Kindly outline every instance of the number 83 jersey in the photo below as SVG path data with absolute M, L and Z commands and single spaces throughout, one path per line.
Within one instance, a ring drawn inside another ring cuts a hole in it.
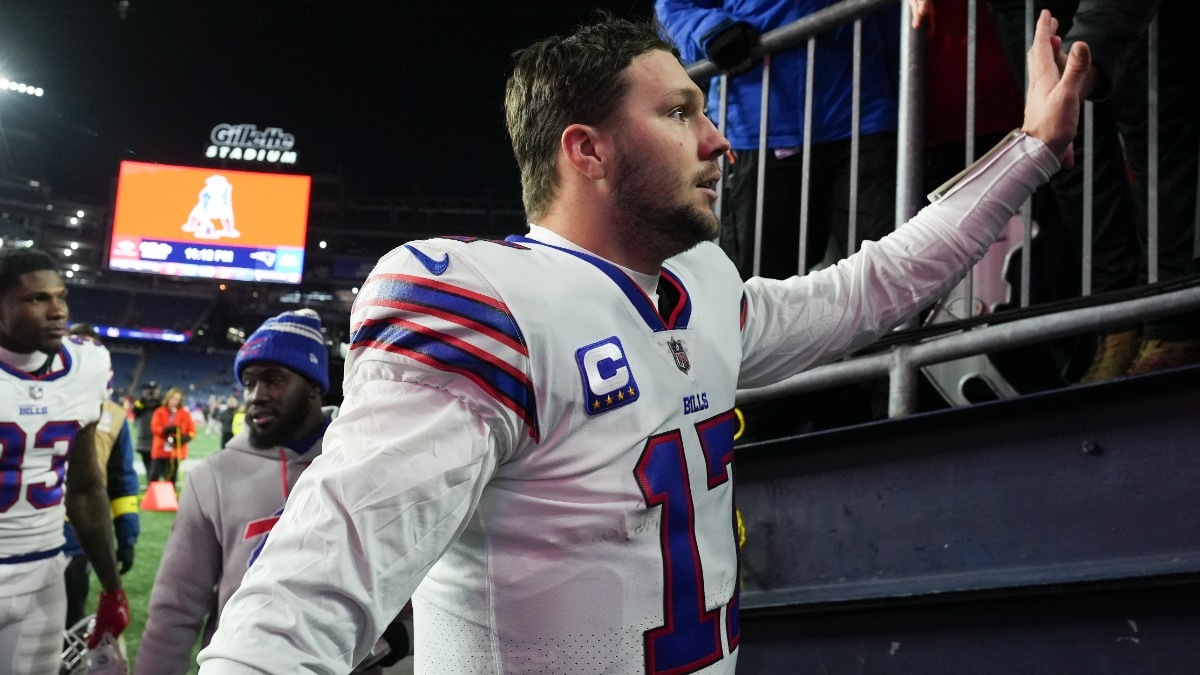
M 731 466 L 735 420 L 732 410 L 741 360 L 741 282 L 719 248 L 706 244 L 667 262 L 660 277 L 661 311 L 622 269 L 583 252 L 523 237 L 504 242 L 436 240 L 411 243 L 384 258 L 360 293 L 354 316 L 354 343 L 347 371 L 384 351 L 421 373 L 416 378 L 472 396 L 509 440 L 466 528 L 431 570 L 416 593 L 418 653 L 429 654 L 436 672 L 641 673 L 732 673 L 740 631 L 737 616 L 738 560 Z
M 63 546 L 64 492 L 65 472 L 79 429 L 98 420 L 102 401 L 111 380 L 111 362 L 107 350 L 93 339 L 72 336 L 64 339 L 47 372 L 35 376 L 0 361 L 0 558 L 10 558 L 55 550 Z

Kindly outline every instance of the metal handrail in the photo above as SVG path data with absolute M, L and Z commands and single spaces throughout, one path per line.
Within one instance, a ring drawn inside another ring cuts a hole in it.
M 750 49 L 750 58 L 756 59 L 801 45 L 810 39 L 839 26 L 856 20 L 895 3 L 899 0 L 843 0 L 843 1 L 813 13 L 787 25 L 762 34 L 758 44 Z M 712 77 L 720 74 L 720 69 L 709 60 L 693 62 L 686 70 L 688 74 L 694 81 L 703 82 Z
M 964 329 L 960 332 L 896 345 L 887 351 L 849 357 L 843 361 L 815 368 L 768 387 L 737 391 L 737 402 L 743 405 L 884 376 L 890 377 L 889 417 L 902 417 L 914 412 L 917 372 L 920 367 L 1088 332 L 1099 332 L 1190 310 L 1200 310 L 1200 288 L 1187 288 L 1155 296 Z M 907 3 L 901 2 L 901 79 L 898 127 L 896 218 L 897 226 L 915 215 L 921 204 L 924 86 L 924 32 L 907 28 L 912 17 Z M 844 0 L 762 35 L 750 52 L 751 58 L 768 60 L 774 54 L 808 44 L 811 54 L 814 38 L 885 8 L 901 0 Z M 701 84 L 722 73 L 711 61 L 698 61 L 687 68 L 688 76 Z M 1023 256 L 1021 272 L 1021 307 L 1029 306 L 1030 270 L 1028 256 Z M 1029 250 L 1031 242 L 1030 206 L 1028 201 L 1021 209 L 1024 225 L 1023 250 Z M 1091 203 L 1086 204 L 1084 253 L 1090 258 Z M 1027 0 L 1027 45 L 1032 41 L 1033 1 Z M 1084 259 L 1084 295 L 1090 294 L 1090 260 Z M 967 29 L 973 39 L 975 0 L 971 0 Z M 755 271 L 762 232 L 757 226 Z M 760 174 L 758 202 L 762 203 L 763 178 Z M 968 94 L 974 91 L 973 73 L 968 80 Z M 1156 232 L 1152 221 L 1150 236 L 1153 247 Z M 1089 183 L 1086 198 L 1090 201 L 1092 191 Z M 1083 114 L 1091 116 L 1090 104 Z M 1157 265 L 1152 255 L 1150 268 Z
M 1102 330 L 1191 310 L 1200 310 L 1200 286 L 1150 297 L 1029 318 L 999 325 L 981 327 L 959 334 L 947 336 L 923 343 L 897 345 L 887 352 L 854 358 L 814 368 L 767 387 L 737 391 L 737 404 L 742 405 L 837 386 L 885 375 L 890 379 L 889 416 L 894 418 L 906 416 L 914 411 L 916 370 L 920 367 L 992 351 L 1029 345 L 1075 334 Z

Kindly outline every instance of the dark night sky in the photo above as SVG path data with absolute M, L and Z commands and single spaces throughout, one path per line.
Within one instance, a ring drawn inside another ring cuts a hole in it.
M 645 17 L 652 13 L 653 0 L 590 0 L 586 3 L 534 1 L 516 3 L 392 0 L 305 1 L 263 0 L 130 0 L 125 19 L 120 17 L 116 0 L 4 0 L 0 5 L 0 75 L 44 87 L 44 98 L 0 103 L 0 123 L 31 119 L 42 137 L 43 151 L 57 194 L 106 200 L 120 159 L 202 165 L 209 132 L 218 123 L 280 127 L 295 136 L 300 173 L 331 173 L 340 165 L 353 194 L 399 195 L 417 191 L 426 196 L 477 198 L 491 188 L 499 198 L 519 198 L 518 176 L 503 125 L 502 91 L 513 51 L 547 35 L 567 33 L 600 6 L 620 16 Z M 254 169 L 254 164 L 233 163 L 229 168 Z

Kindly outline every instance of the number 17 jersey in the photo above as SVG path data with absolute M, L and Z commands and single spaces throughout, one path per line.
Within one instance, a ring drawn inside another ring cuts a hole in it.
M 659 310 L 633 280 L 617 266 L 585 253 L 521 237 L 504 242 L 435 240 L 411 243 L 383 259 L 360 294 L 354 320 L 357 327 L 348 373 L 359 361 L 398 357 L 411 377 L 430 385 L 460 388 L 479 407 L 495 411 L 491 422 L 508 442 L 465 530 L 430 571 L 415 594 L 418 645 L 438 672 L 731 673 L 739 635 L 736 606 L 738 571 L 731 475 L 734 397 L 741 359 L 740 325 L 741 283 L 720 250 L 707 244 L 667 262 L 659 286 L 672 301 Z M 429 274 L 429 263 L 448 261 L 444 274 Z

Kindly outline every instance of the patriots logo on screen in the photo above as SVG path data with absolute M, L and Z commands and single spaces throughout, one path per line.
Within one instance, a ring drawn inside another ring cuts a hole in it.
M 269 267 L 274 267 L 276 259 L 276 254 L 271 251 L 258 251 L 249 255 L 250 258 L 258 261 Z
M 604 340 L 579 348 L 576 352 L 576 359 L 581 375 L 584 391 L 585 411 L 590 415 L 597 415 L 632 403 L 640 397 L 640 392 L 620 341 L 615 335 Z
M 684 344 L 680 339 L 673 338 L 668 342 L 668 346 L 678 369 L 685 374 L 689 371 L 691 366 L 689 357 Z

